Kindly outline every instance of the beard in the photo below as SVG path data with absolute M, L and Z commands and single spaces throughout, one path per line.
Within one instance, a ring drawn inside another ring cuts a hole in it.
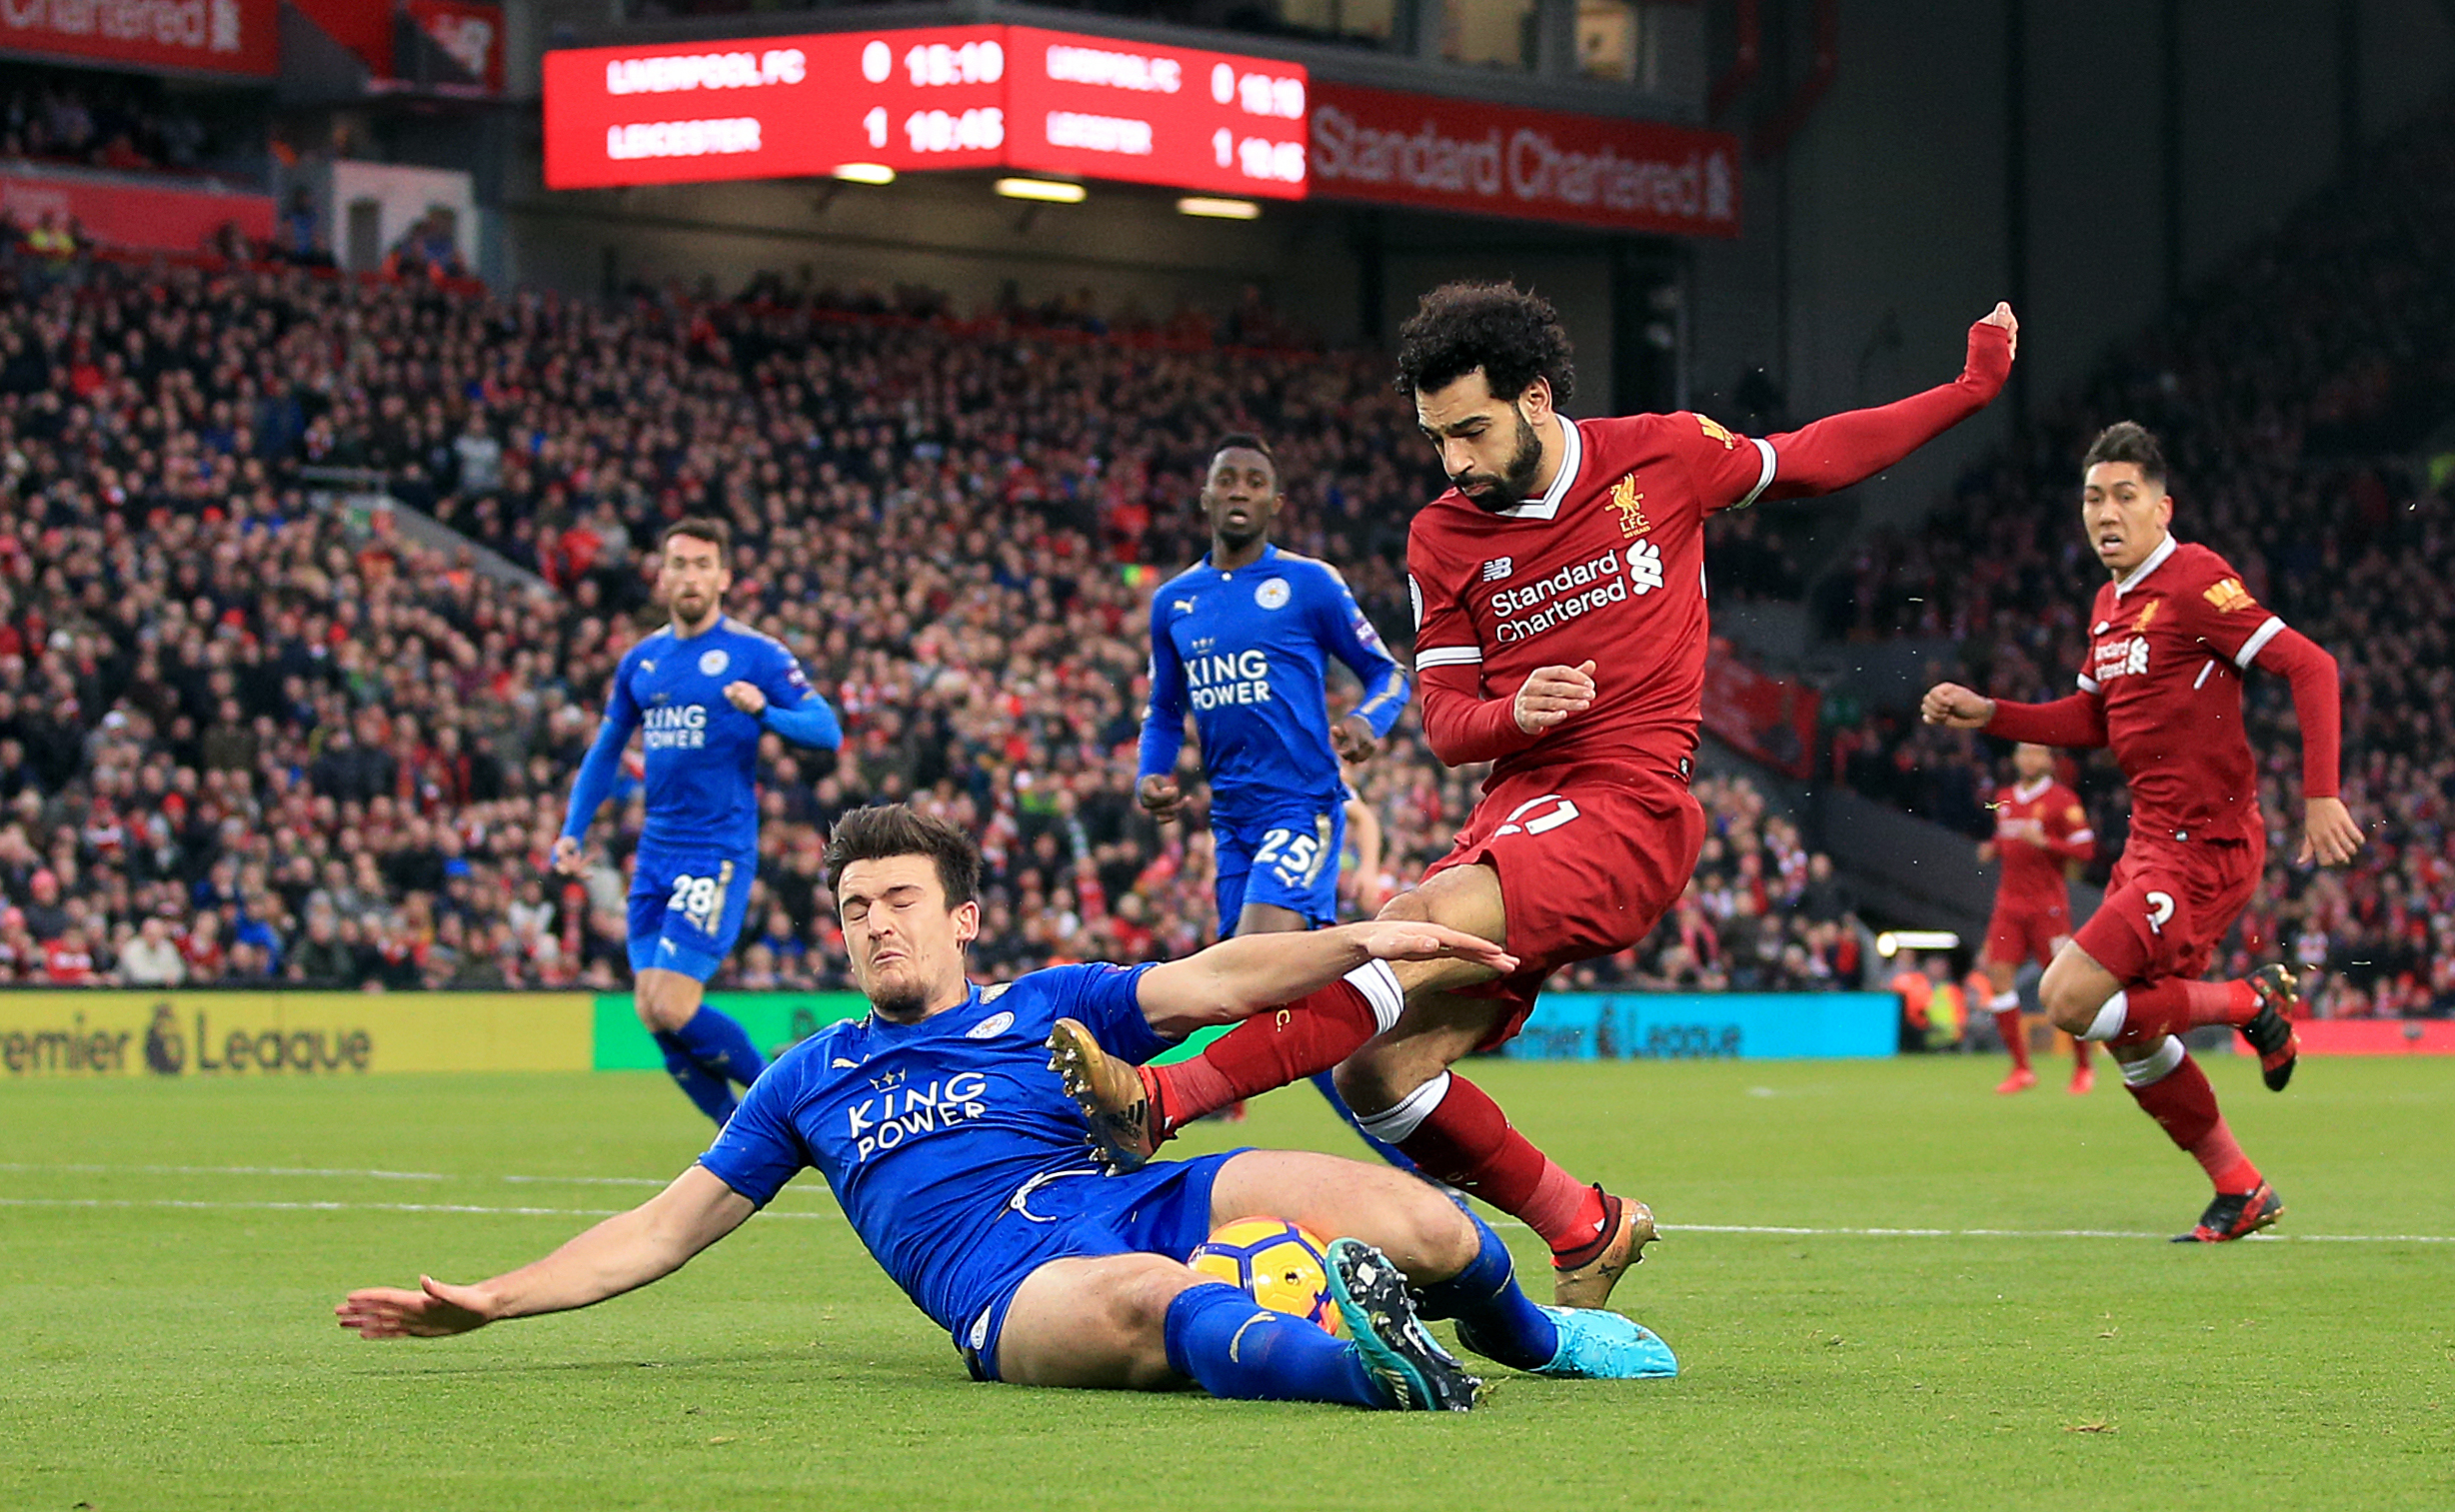
M 1541 450 L 1538 438 L 1521 413 L 1512 411 L 1517 431 L 1512 452 L 1503 470 L 1496 475 L 1468 470 L 1452 476 L 1451 483 L 1477 507 L 1489 512 L 1510 507 L 1530 494 L 1541 463 Z
M 924 1016 L 927 1006 L 927 993 L 918 986 L 899 984 L 881 987 L 867 994 L 877 1015 L 890 1021 L 906 1023 L 917 1022 Z

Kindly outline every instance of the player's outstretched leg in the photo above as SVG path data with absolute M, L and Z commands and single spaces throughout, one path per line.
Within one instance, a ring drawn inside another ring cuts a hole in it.
M 1403 998 L 1396 979 L 1385 963 L 1375 961 L 1306 996 L 1238 1024 L 1196 1056 L 1165 1067 L 1134 1066 L 1109 1055 L 1080 1023 L 1061 1019 L 1050 1037 L 1051 1063 L 1083 1109 L 1104 1160 L 1119 1170 L 1136 1169 L 1185 1124 L 1236 1101 L 1328 1070 L 1396 1020 Z
M 2260 1055 L 2263 1079 L 2270 1090 L 2282 1090 L 2291 1079 L 2298 1055 L 2298 1040 L 2287 1014 L 2299 1001 L 2298 985 L 2290 968 L 2271 963 L 2246 978 L 2212 982 L 2166 977 L 2126 987 L 2100 999 L 2100 1005 L 2075 1016 L 2068 1002 L 2056 1017 L 2074 1036 L 2126 1046 L 2152 1046 L 2195 1027 L 2226 1025 L 2242 1033 Z M 2048 976 L 2053 979 L 2064 964 L 2060 956 Z M 2082 999 L 2091 994 L 2083 989 L 2074 995 Z
M 1555 1302 L 1564 1307 L 1602 1307 L 1622 1273 L 1641 1260 L 1643 1247 L 1657 1236 L 1651 1212 L 1645 1205 L 1578 1182 L 1517 1131 L 1486 1092 L 1452 1071 L 1442 1071 L 1361 1122 L 1370 1133 L 1397 1146 L 1427 1175 L 1479 1197 L 1526 1222 L 1552 1248 Z M 1340 1079 L 1368 1074 L 1366 1068 L 1352 1062 Z
M 1478 1253 L 1458 1275 L 1418 1290 L 1419 1315 L 1428 1320 L 1455 1318 L 1459 1342 L 1468 1349 L 1506 1365 L 1540 1375 L 1576 1379 L 1624 1379 L 1676 1375 L 1677 1363 L 1669 1348 L 1651 1331 L 1617 1313 L 1597 1309 L 1546 1307 L 1531 1302 L 1516 1284 L 1511 1257 L 1497 1234 L 1469 1212 L 1478 1240 Z
M 1336 1088 L 1333 1073 L 1327 1069 L 1312 1075 L 1309 1080 L 1332 1110 L 1382 1161 L 1399 1170 L 1419 1174 L 1418 1168 L 1412 1160 L 1394 1146 L 1383 1141 L 1364 1128 L 1361 1118 L 1347 1104 Z
M 2176 1238 L 2181 1241 L 2219 1242 L 2238 1238 L 2272 1224 L 2282 1213 L 2282 1204 L 2236 1142 L 2218 1108 L 2212 1086 L 2178 1038 L 2169 1036 L 2143 1058 L 2125 1059 L 2121 1067 L 2126 1087 L 2140 1107 L 2158 1122 L 2175 1144 L 2203 1165 L 2216 1194 L 2194 1229 Z

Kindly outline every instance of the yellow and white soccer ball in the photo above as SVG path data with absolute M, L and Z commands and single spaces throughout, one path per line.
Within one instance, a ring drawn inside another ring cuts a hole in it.
M 1250 1218 L 1232 1221 L 1216 1229 L 1189 1257 L 1189 1263 L 1198 1271 L 1242 1288 L 1265 1308 L 1307 1319 L 1331 1334 L 1344 1337 L 1344 1325 L 1329 1291 L 1323 1241 L 1298 1225 L 1276 1218 Z

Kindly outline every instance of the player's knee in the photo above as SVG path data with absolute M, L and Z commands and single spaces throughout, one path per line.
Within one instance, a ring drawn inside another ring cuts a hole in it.
M 1453 1277 L 1473 1262 L 1480 1248 L 1480 1239 L 1467 1215 L 1426 1182 L 1408 1178 L 1389 1244 L 1384 1246 L 1417 1287 Z
M 2060 958 L 2040 978 L 2038 990 L 2040 1005 L 2055 1027 L 2076 1036 L 2088 1030 L 2104 1003 L 2104 997 L 2097 990 L 2097 984 L 2089 980 L 2089 973 L 2064 969 Z
M 641 1023 L 651 1032 L 669 1032 L 680 1029 L 694 1014 L 698 1005 L 698 994 L 677 981 L 667 979 L 675 973 L 643 973 L 635 988 L 634 1006 Z
M 1332 1069 L 1333 1081 L 1342 1099 L 1360 1115 L 1376 1114 L 1394 1106 L 1417 1083 L 1404 1080 L 1389 1046 L 1368 1046 Z

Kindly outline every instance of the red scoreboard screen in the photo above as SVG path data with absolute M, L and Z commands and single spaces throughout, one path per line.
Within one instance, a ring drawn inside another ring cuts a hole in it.
M 1006 167 L 1249 196 L 1301 199 L 1306 189 L 1306 73 L 1300 65 L 1021 27 L 987 25 L 775 37 L 740 43 L 548 51 L 544 59 L 545 179 L 550 189 L 828 175 L 845 163 L 878 163 L 901 170 Z

